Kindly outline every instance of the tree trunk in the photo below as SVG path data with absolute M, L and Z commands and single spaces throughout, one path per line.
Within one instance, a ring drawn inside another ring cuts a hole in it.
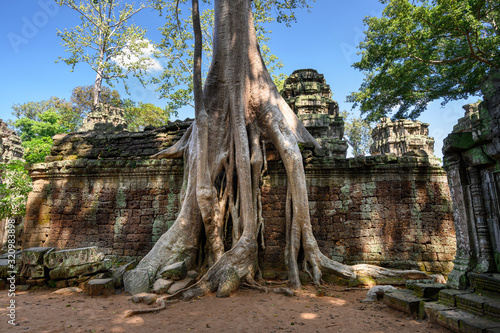
M 218 296 L 227 296 L 236 288 L 240 280 L 252 283 L 258 270 L 257 257 L 258 246 L 257 238 L 261 222 L 260 181 L 264 157 L 262 150 L 266 142 L 270 142 L 276 147 L 285 166 L 288 181 L 287 218 L 287 243 L 285 253 L 290 282 L 294 288 L 300 288 L 298 254 L 301 246 L 304 252 L 303 269 L 311 273 L 314 283 L 320 283 L 322 269 L 346 278 L 354 278 L 357 271 L 382 275 L 386 271 L 374 266 L 365 265 L 350 267 L 331 260 L 321 253 L 312 231 L 302 157 L 297 142 L 311 142 L 319 147 L 278 92 L 264 64 L 257 43 L 251 10 L 251 0 L 215 0 L 215 20 L 212 63 L 203 90 L 203 97 L 197 96 L 196 87 L 201 80 L 195 76 L 195 97 L 196 115 L 194 123 L 179 142 L 153 157 L 160 158 L 184 157 L 186 190 L 182 197 L 182 208 L 174 225 L 163 235 L 150 252 L 133 271 L 127 272 L 124 280 L 127 291 L 133 294 L 147 291 L 164 266 L 184 260 L 190 269 L 196 268 L 206 272 L 196 285 L 183 294 L 190 296 L 199 295 L 209 291 L 217 291 Z M 225 235 L 224 230 L 226 226 L 232 226 L 232 245 L 230 250 L 224 251 Z M 416 277 L 418 272 L 411 271 Z
M 101 89 L 102 83 L 102 73 L 98 72 L 97 72 L 94 84 L 93 91 L 93 109 L 95 109 L 98 105 L 100 98 Z

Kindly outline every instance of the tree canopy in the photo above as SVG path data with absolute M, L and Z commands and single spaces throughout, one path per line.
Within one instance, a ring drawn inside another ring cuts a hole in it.
M 194 52 L 192 43 L 194 38 L 190 10 L 183 11 L 180 5 L 187 2 L 186 0 L 177 1 L 156 1 L 157 5 L 165 15 L 165 25 L 159 29 L 162 33 L 163 37 L 157 48 L 156 56 L 165 61 L 161 75 L 152 79 L 153 84 L 158 84 L 158 89 L 161 97 L 167 100 L 167 110 L 174 112 L 184 105 L 194 106 L 193 93 L 193 56 Z M 290 0 L 286 1 L 266 0 L 254 0 L 252 6 L 256 33 L 261 53 L 267 68 L 271 74 L 274 82 L 278 84 L 284 80 L 284 74 L 278 72 L 283 66 L 282 61 L 272 54 L 267 44 L 270 38 L 271 31 L 266 28 L 266 24 L 274 21 L 283 22 L 288 25 L 296 19 L 294 10 L 298 8 L 310 8 L 307 0 Z M 203 0 L 206 5 L 200 14 L 200 20 L 203 43 L 202 47 L 203 53 L 203 68 L 202 77 L 205 78 L 212 58 L 214 14 L 214 9 L 208 6 L 213 1 Z
M 492 71 L 500 68 L 500 38 L 499 34 L 500 10 L 500 2 L 491 0 L 469 0 L 465 1 L 435 0 L 416 1 L 404 0 L 379 0 L 387 5 L 381 17 L 367 17 L 364 22 L 367 27 L 365 40 L 359 44 L 361 59 L 352 66 L 364 72 L 365 78 L 358 91 L 351 94 L 347 100 L 354 103 L 354 107 L 359 105 L 362 113 L 371 121 L 395 113 L 393 117 L 415 119 L 423 112 L 431 101 L 441 99 L 443 105 L 453 100 L 463 99 L 478 94 L 481 84 Z
M 59 5 L 65 5 L 80 14 L 81 23 L 70 30 L 58 31 L 58 35 L 62 38 L 63 44 L 71 54 L 68 58 L 58 58 L 74 68 L 77 63 L 87 63 L 96 73 L 94 85 L 94 95 L 93 106 L 97 106 L 103 80 L 112 87 L 115 81 L 122 81 L 127 89 L 126 79 L 130 73 L 142 82 L 147 70 L 154 65 L 150 57 L 144 53 L 151 47 L 150 42 L 145 37 L 146 30 L 128 22 L 136 14 L 149 6 L 143 3 L 138 6 L 117 0 L 98 1 L 92 0 L 56 0 Z

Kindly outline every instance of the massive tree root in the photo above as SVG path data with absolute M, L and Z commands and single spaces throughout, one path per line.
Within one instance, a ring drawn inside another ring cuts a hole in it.
M 359 274 L 371 276 L 397 276 L 411 278 L 427 278 L 424 272 L 390 270 L 368 265 L 347 266 L 332 260 L 321 253 L 312 231 L 302 156 L 297 142 L 310 142 L 319 147 L 280 95 L 265 67 L 257 44 L 249 0 L 216 0 L 213 61 L 202 93 L 199 66 L 201 40 L 195 40 L 195 120 L 183 138 L 173 146 L 157 154 L 154 158 L 170 158 L 183 156 L 185 163 L 185 186 L 181 195 L 182 207 L 176 222 L 160 239 L 134 270 L 127 272 L 124 280 L 127 291 L 133 294 L 147 291 L 165 266 L 183 260 L 189 268 L 205 272 L 196 284 L 174 296 L 190 297 L 199 296 L 214 290 L 218 296 L 227 296 L 242 283 L 255 284 L 254 279 L 259 270 L 257 261 L 258 239 L 263 227 L 260 186 L 263 165 L 265 164 L 265 143 L 272 143 L 277 150 L 285 166 L 288 182 L 286 227 L 287 239 L 285 254 L 290 284 L 294 288 L 300 287 L 298 250 L 303 249 L 302 269 L 310 273 L 313 283 L 320 284 L 322 272 L 330 272 L 345 278 L 354 278 Z M 196 37 L 197 33 L 197 0 L 193 0 L 193 19 Z

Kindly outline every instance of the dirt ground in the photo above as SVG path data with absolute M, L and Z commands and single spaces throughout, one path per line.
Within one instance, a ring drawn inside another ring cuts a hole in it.
M 420 321 L 387 307 L 382 302 L 362 303 L 368 289 L 349 290 L 343 286 L 329 285 L 323 287 L 320 294 L 315 287 L 306 286 L 294 296 L 260 292 L 256 290 L 241 289 L 229 298 L 217 298 L 212 294 L 196 300 L 177 303 L 160 312 L 124 318 L 123 314 L 128 310 L 149 307 L 144 304 L 134 304 L 129 300 L 129 296 L 119 292 L 109 297 L 90 297 L 83 293 L 64 295 L 54 294 L 55 289 L 18 292 L 15 297 L 17 326 L 8 325 L 7 308 L 10 300 L 6 290 L 0 292 L 0 332 L 33 332 L 37 333 L 80 332 L 103 332 L 107 333 L 136 332 L 144 333 L 157 332 L 286 332 L 361 332 L 365 333 L 440 332 L 449 331 L 428 321 Z

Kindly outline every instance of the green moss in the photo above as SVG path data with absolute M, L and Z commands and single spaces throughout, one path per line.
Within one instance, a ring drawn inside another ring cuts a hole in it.
M 368 286 L 373 286 L 377 285 L 377 281 L 371 277 L 367 276 L 359 276 L 355 279 L 353 279 L 349 281 L 348 285 L 349 287 Z

